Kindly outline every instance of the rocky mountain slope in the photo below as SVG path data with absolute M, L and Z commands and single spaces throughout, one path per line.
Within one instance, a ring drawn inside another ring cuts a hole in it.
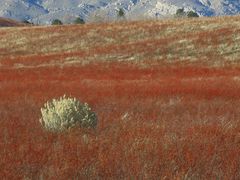
M 178 8 L 184 8 L 188 10 L 192 10 L 196 11 L 199 15 L 203 16 L 232 15 L 240 13 L 240 0 L 4 0 L 0 2 L 0 17 L 5 17 L 20 20 L 28 20 L 35 23 L 42 24 L 49 24 L 52 20 L 57 18 L 62 20 L 64 23 L 72 22 L 75 18 L 79 16 L 87 20 L 96 10 L 109 17 L 113 17 L 116 13 L 116 9 L 120 8 L 124 8 L 126 13 L 126 17 L 134 19 L 138 18 L 149 17 L 153 18 L 158 17 L 163 17 L 171 15 L 175 13 Z

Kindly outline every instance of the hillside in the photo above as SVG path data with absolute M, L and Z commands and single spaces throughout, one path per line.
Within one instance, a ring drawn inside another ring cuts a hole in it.
M 224 17 L 176 20 L 127 22 L 103 24 L 87 24 L 82 26 L 74 25 L 42 27 L 41 26 L 12 29 L 1 29 L 0 49 L 4 49 L 0 54 L 0 58 L 2 66 L 5 64 L 16 63 L 26 66 L 30 63 L 34 63 L 38 65 L 66 65 L 89 63 L 93 61 L 106 62 L 129 62 L 139 64 L 177 63 L 184 64 L 205 64 L 209 66 L 223 66 L 226 64 L 238 64 L 240 38 L 239 37 L 240 19 L 239 15 L 234 17 Z
M 39 26 L 8 28 L 0 28 L 0 142 L 0 177 L 7 179 L 143 179 L 240 179 L 240 133 L 240 57 L 240 16 L 228 17 L 203 18 L 195 19 L 181 19 L 158 21 L 144 21 L 43 27 Z M 45 102 L 63 95 L 76 97 L 82 102 L 87 102 L 98 117 L 98 123 L 96 129 L 75 128 L 63 133 L 51 133 L 43 129 L 39 121 L 41 117 L 41 108 Z
M 85 1 L 79 0 L 9 0 L 7 1 L 0 1 L 0 17 L 5 17 L 20 20 L 28 20 L 37 24 L 49 24 L 54 19 L 61 19 L 65 23 L 71 23 L 75 18 L 79 16 L 88 22 L 88 17 L 100 10 L 97 14 L 99 16 L 106 16 L 111 19 L 112 17 L 116 17 L 116 9 L 121 8 L 125 10 L 127 19 L 159 18 L 174 15 L 177 9 L 182 8 L 195 11 L 202 16 L 234 15 L 239 14 L 240 9 L 240 5 L 239 1 L 233 0 L 89 0 Z
M 21 26 L 25 26 L 26 24 L 15 21 L 11 19 L 4 18 L 0 18 L 0 27 L 14 27 Z

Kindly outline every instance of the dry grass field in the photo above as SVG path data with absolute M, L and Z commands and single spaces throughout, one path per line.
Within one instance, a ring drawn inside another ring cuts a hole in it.
M 240 16 L 227 17 L 131 22 L 41 27 L 0 28 L 0 35 L 0 176 L 4 179 L 170 179 L 240 179 L 240 20 Z M 74 96 L 84 102 L 88 102 L 97 115 L 99 122 L 95 130 L 74 129 L 65 133 L 55 134 L 45 131 L 41 126 L 39 122 L 41 115 L 40 109 L 46 101 L 64 94 Z

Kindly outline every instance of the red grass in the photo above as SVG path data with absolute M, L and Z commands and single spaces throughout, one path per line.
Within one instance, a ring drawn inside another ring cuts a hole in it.
M 35 179 L 41 178 L 50 179 L 88 178 L 93 179 L 98 178 L 102 179 L 111 178 L 145 178 L 149 179 L 162 178 L 176 179 L 185 177 L 192 178 L 215 178 L 238 179 L 240 175 L 238 170 L 240 163 L 239 159 L 240 151 L 239 137 L 240 123 L 239 118 L 240 112 L 238 107 L 240 103 L 238 93 L 240 89 L 240 83 L 232 78 L 239 74 L 239 68 L 216 68 L 169 66 L 143 69 L 132 65 L 98 63 L 100 64 L 81 67 L 18 69 L 2 69 L 0 73 L 1 84 L 0 93 L 0 115 L 2 119 L 0 124 L 1 152 L 1 167 L 0 176 L 10 179 L 28 178 Z M 99 123 L 96 131 L 85 132 L 81 130 L 76 130 L 63 134 L 50 134 L 42 129 L 38 120 L 40 116 L 40 108 L 45 101 L 64 94 L 70 94 L 90 103 L 99 118 Z M 86 143 L 83 137 L 84 133 L 88 139 Z
M 6 44 L 0 48 L 0 174 L 3 179 L 160 179 L 240 179 L 240 100 L 239 96 L 240 88 L 240 68 L 238 64 L 237 50 L 231 54 L 222 54 L 217 51 L 218 46 L 228 43 L 234 49 L 238 42 L 239 28 L 236 24 L 240 17 L 217 19 L 182 20 L 161 22 L 137 22 L 113 24 L 71 26 L 20 28 L 14 31 L 3 29 L 0 33 L 2 42 L 8 40 Z M 40 109 L 46 101 L 64 94 L 73 96 L 84 102 L 88 102 L 98 117 L 98 127 L 94 130 L 74 129 L 68 132 L 60 134 L 53 134 L 44 130 L 38 122 L 41 116 Z M 220 24 L 223 19 L 224 24 L 216 28 L 216 23 Z M 21 37 L 17 44 L 16 37 Z M 72 59 L 74 64 L 68 64 Z

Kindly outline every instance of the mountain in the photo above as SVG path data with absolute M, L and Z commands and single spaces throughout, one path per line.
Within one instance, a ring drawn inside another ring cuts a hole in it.
M 75 18 L 79 16 L 88 21 L 88 17 L 97 12 L 101 14 L 110 18 L 116 16 L 116 9 L 121 8 L 125 10 L 127 18 L 133 19 L 149 17 L 153 18 L 158 17 L 163 17 L 175 14 L 176 10 L 180 8 L 184 8 L 187 10 L 193 10 L 201 16 L 210 16 L 233 15 L 240 13 L 240 0 L 2 0 L 0 3 L 0 16 L 14 19 L 19 20 L 27 20 L 35 23 L 42 24 L 49 24 L 52 20 L 57 18 L 61 20 L 65 23 L 72 22 Z
M 3 17 L 19 20 L 28 20 L 33 19 L 44 14 L 48 13 L 47 10 L 42 7 L 40 3 L 38 4 L 36 0 L 4 0 L 0 1 L 0 16 Z

